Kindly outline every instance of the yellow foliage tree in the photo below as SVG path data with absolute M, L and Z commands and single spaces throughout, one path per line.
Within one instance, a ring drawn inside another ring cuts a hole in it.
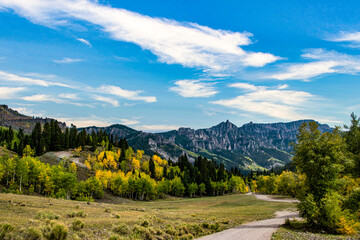
M 71 163 L 69 168 L 70 172 L 76 173 L 77 169 L 76 163 L 74 162 Z

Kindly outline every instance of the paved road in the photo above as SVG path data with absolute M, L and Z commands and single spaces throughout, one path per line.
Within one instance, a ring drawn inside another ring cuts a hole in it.
M 280 211 L 276 213 L 276 218 L 269 219 L 247 223 L 240 226 L 210 235 L 198 239 L 201 240 L 270 240 L 272 235 L 281 225 L 285 223 L 286 218 L 292 219 L 293 218 L 298 218 L 298 212 Z M 247 195 L 254 195 L 258 199 L 266 201 L 283 202 L 298 202 L 298 200 L 292 199 L 274 199 L 266 195 L 248 193 Z

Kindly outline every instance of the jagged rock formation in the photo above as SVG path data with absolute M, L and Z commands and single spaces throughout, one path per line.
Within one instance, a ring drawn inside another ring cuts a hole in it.
M 282 165 L 290 161 L 292 157 L 291 153 L 292 149 L 291 142 L 295 142 L 299 127 L 304 123 L 313 120 L 300 120 L 295 122 L 281 123 L 261 124 L 249 123 L 239 127 L 228 121 L 224 122 L 210 128 L 196 130 L 189 128 L 181 128 L 169 132 L 152 134 L 134 130 L 122 125 L 114 125 L 104 128 L 95 128 L 93 127 L 85 128 L 89 133 L 93 130 L 97 131 L 101 129 L 118 137 L 126 137 L 130 145 L 138 149 L 143 149 L 147 154 L 158 153 L 164 157 L 174 160 L 182 154 L 187 153 L 191 159 L 200 155 L 212 158 L 219 162 L 223 162 L 228 167 L 239 167 L 244 170 L 249 169 L 257 169 L 270 168 L 277 165 Z M 320 131 L 325 132 L 333 131 L 327 124 L 320 124 Z

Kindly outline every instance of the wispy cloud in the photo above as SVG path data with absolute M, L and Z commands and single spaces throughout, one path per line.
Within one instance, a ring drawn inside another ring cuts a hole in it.
M 281 80 L 306 80 L 326 74 L 344 73 L 349 74 L 356 74 L 360 72 L 360 55 L 354 55 L 356 56 L 344 54 L 334 51 L 328 51 L 324 49 L 307 49 L 302 56 L 304 58 L 313 62 L 301 63 L 294 63 L 281 65 L 279 66 L 280 70 L 278 72 L 269 74 L 264 74 L 263 78 L 267 78 Z
M 246 93 L 231 99 L 224 99 L 211 102 L 211 103 L 248 112 L 269 116 L 277 119 L 288 120 L 294 120 L 306 118 L 306 115 L 300 113 L 303 106 L 311 100 L 315 99 L 316 97 L 309 93 L 301 91 L 283 90 L 281 85 L 275 88 L 271 88 L 264 86 L 257 86 L 246 83 L 236 83 L 229 86 L 241 89 Z
M 45 117 L 44 112 L 40 111 L 42 112 L 34 112 L 33 109 L 32 109 L 22 106 L 23 107 L 18 107 L 12 108 L 15 110 L 24 115 L 28 116 Z
M 72 63 L 81 62 L 84 60 L 82 59 L 77 59 L 69 58 L 65 57 L 65 58 L 58 60 L 53 60 L 53 62 L 60 64 L 65 64 Z
M 176 87 L 171 87 L 169 90 L 174 92 L 186 98 L 199 97 L 209 97 L 214 95 L 218 93 L 213 86 L 216 83 L 206 83 L 199 80 L 180 80 L 176 82 L 175 83 Z
M 360 46 L 360 32 L 345 32 L 343 31 L 335 35 L 329 37 L 325 40 L 336 42 L 343 42 L 352 43 L 346 46 L 350 47 L 359 48 Z
M 87 40 L 82 38 L 78 38 L 77 40 L 82 43 L 90 47 L 92 46 L 90 42 Z
M 160 124 L 158 125 L 140 125 L 134 126 L 135 129 L 144 131 L 155 132 L 161 132 L 166 131 L 175 130 L 179 128 L 179 126 L 173 125 L 168 125 Z
M 78 95 L 73 93 L 62 93 L 58 95 L 60 98 L 70 99 L 74 100 L 79 99 Z
M 104 102 L 109 104 L 113 106 L 113 107 L 117 107 L 119 106 L 119 102 L 113 98 L 107 97 L 97 95 L 93 95 L 95 96 L 92 96 L 92 98 L 98 101 Z
M 93 107 L 92 105 L 85 103 L 77 102 L 73 101 L 75 99 L 70 99 L 71 101 L 68 99 L 61 98 L 46 94 L 36 94 L 34 95 L 33 95 L 22 97 L 23 100 L 31 102 L 53 102 L 59 104 L 65 104 L 74 105 L 80 107 Z
M 37 95 L 26 96 L 22 98 L 22 99 L 26 101 L 37 102 L 51 102 L 60 103 L 64 103 L 66 102 L 62 99 L 57 98 L 50 95 L 44 94 L 35 94 Z
M 195 23 L 184 23 L 168 19 L 151 17 L 123 9 L 116 8 L 99 4 L 97 1 L 83 0 L 56 0 L 52 1 L 42 0 L 25 1 L 21 0 L 1 0 L 0 7 L 13 10 L 18 14 L 25 17 L 35 23 L 46 25 L 51 27 L 61 25 L 65 26 L 73 19 L 88 22 L 92 24 L 100 26 L 105 32 L 109 33 L 112 39 L 134 43 L 151 52 L 157 56 L 159 61 L 168 64 L 180 64 L 187 67 L 191 67 L 200 68 L 211 74 L 217 74 L 225 72 L 233 72 L 247 66 L 260 67 L 277 60 L 280 58 L 269 53 L 245 51 L 241 46 L 250 45 L 252 34 L 247 32 L 233 32 L 225 30 L 216 30 L 206 26 L 202 26 Z
M 123 57 L 119 56 L 115 56 L 115 60 L 116 59 L 123 62 L 132 62 L 135 60 L 132 58 Z
M 105 119 L 99 118 L 95 116 L 88 116 L 90 117 L 76 118 L 57 118 L 59 121 L 64 122 L 69 126 L 72 124 L 78 127 L 86 127 L 93 126 L 102 127 L 106 127 L 111 125 L 115 123 L 116 122 L 110 121 L 108 120 L 110 119 Z
M 117 86 L 109 85 L 104 85 L 99 88 L 94 90 L 96 91 L 113 95 L 124 98 L 130 100 L 137 100 L 144 101 L 149 103 L 154 102 L 158 101 L 157 100 L 155 96 L 141 96 L 140 93 L 144 92 L 139 90 L 135 91 L 132 91 L 123 89 Z
M 24 85 L 34 85 L 46 87 L 53 86 L 57 86 L 69 88 L 72 88 L 72 86 L 63 83 L 46 80 L 36 78 L 32 77 L 28 77 L 14 74 L 3 71 L 0 71 L 0 79 L 3 81 L 16 83 Z
M 132 119 L 119 119 L 121 124 L 130 126 L 131 125 L 135 125 L 140 123 L 140 121 Z
M 27 89 L 23 87 L 0 87 L 0 99 L 10 99 L 19 98 L 19 93 L 24 91 Z

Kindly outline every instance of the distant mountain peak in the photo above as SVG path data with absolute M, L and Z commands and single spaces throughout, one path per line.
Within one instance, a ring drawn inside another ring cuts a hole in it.
M 231 129 L 238 128 L 237 126 L 228 120 L 224 121 L 226 122 L 222 122 L 217 125 L 212 127 L 213 128 L 218 128 L 227 129 Z

